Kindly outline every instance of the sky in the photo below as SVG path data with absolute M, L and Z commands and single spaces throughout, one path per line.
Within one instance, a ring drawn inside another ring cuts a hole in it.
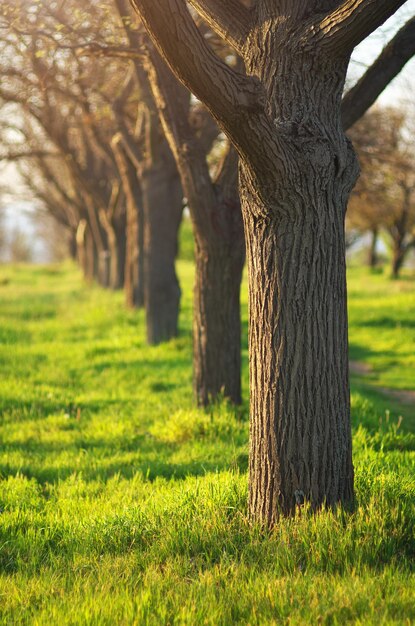
M 358 46 L 353 53 L 349 71 L 349 78 L 352 84 L 363 74 L 366 69 L 376 58 L 384 46 L 406 21 L 415 14 L 415 0 L 408 0 L 403 7 L 379 29 Z M 17 227 L 25 231 L 35 242 L 35 259 L 40 262 L 46 261 L 47 255 L 44 242 L 36 240 L 36 231 L 30 217 L 31 207 L 30 202 L 14 201 L 9 193 L 5 193 L 1 199 L 5 210 L 7 229 L 12 230 Z M 415 57 L 405 67 L 399 75 L 385 90 L 378 100 L 381 105 L 403 105 L 413 109 L 415 105 Z M 1 163 L 0 174 L 0 188 L 18 184 L 18 176 L 13 165 L 7 166 Z
M 408 0 L 384 25 L 367 38 L 354 50 L 349 69 L 349 76 L 355 80 L 363 74 L 366 69 L 377 57 L 382 49 L 393 36 L 403 25 L 408 19 L 415 15 L 415 0 Z M 388 86 L 378 99 L 379 103 L 385 105 L 391 105 L 403 103 L 406 104 L 415 102 L 415 58 L 408 62 L 399 75 Z

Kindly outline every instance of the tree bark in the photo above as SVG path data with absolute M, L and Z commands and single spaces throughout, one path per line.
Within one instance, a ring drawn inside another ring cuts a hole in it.
M 250 298 L 250 415 L 251 419 L 249 509 L 252 518 L 268 526 L 274 526 L 280 514 L 291 515 L 298 506 L 306 502 L 314 509 L 339 503 L 350 504 L 353 499 L 353 475 L 348 366 L 347 311 L 344 221 L 348 197 L 356 179 L 358 168 L 354 152 L 342 129 L 340 114 L 340 99 L 346 67 L 343 60 L 332 61 L 319 55 L 299 54 L 291 40 L 285 49 L 269 51 L 261 66 L 263 82 L 270 90 L 268 115 L 274 120 L 274 141 L 266 162 L 258 162 L 241 159 L 240 187 L 247 246 Z M 257 49 L 252 44 L 252 68 L 264 52 L 261 40 Z M 291 80 L 281 92 L 279 86 L 288 74 Z
M 301 187 L 291 188 L 283 180 L 284 202 L 278 206 L 272 199 L 266 206 L 242 174 L 242 202 L 247 245 L 250 297 L 250 328 L 249 337 L 250 359 L 251 422 L 249 510 L 252 517 L 272 527 L 280 514 L 290 514 L 307 500 L 314 508 L 339 502 L 348 503 L 353 499 L 353 477 L 349 395 L 346 280 L 343 189 L 322 191 L 315 179 L 315 172 L 302 169 Z
M 177 237 L 183 209 L 183 195 L 179 177 L 175 165 L 170 176 L 168 172 L 168 164 L 164 163 L 157 166 L 153 165 L 142 173 L 142 186 L 144 217 L 144 294 L 146 314 L 147 334 L 147 341 L 151 346 L 178 336 L 178 320 L 181 291 L 175 269 L 175 263 L 178 247 Z
M 219 240 L 214 245 L 214 250 L 202 248 L 196 243 L 195 253 L 196 271 L 195 276 L 193 330 L 194 370 L 194 391 L 197 403 L 204 407 L 221 394 L 236 404 L 241 403 L 241 348 L 240 291 L 245 255 L 243 242 L 223 243 Z

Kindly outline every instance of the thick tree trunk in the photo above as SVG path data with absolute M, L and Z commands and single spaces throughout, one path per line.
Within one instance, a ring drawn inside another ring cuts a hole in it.
M 376 227 L 371 230 L 371 241 L 369 250 L 368 263 L 370 268 L 375 269 L 378 263 L 377 247 L 379 231 Z
M 349 195 L 357 177 L 358 167 L 354 152 L 342 129 L 340 105 L 347 65 L 347 57 L 332 57 L 305 47 L 293 37 L 287 37 L 286 25 L 276 20 L 273 24 L 274 32 L 265 39 L 255 33 L 251 42 L 248 72 L 259 77 L 267 92 L 267 115 L 272 124 L 270 142 L 263 122 L 255 128 L 258 134 L 257 151 L 267 142 L 268 152 L 261 158 L 241 158 L 240 190 L 247 245 L 250 300 L 250 414 L 251 418 L 249 508 L 251 518 L 272 527 L 281 514 L 290 515 L 306 501 L 315 509 L 340 503 L 347 505 L 353 502 L 353 474 L 348 365 L 347 310 L 344 218 Z
M 245 256 L 243 239 L 237 240 L 230 244 L 224 244 L 218 237 L 213 250 L 202 249 L 196 244 L 195 258 L 196 264 L 194 296 L 193 336 L 194 348 L 194 392 L 198 404 L 204 406 L 222 394 L 236 404 L 241 403 L 241 334 L 240 311 L 240 289 Z
M 353 500 L 353 475 L 349 405 L 347 316 L 344 218 L 344 202 L 339 194 L 333 201 L 315 182 L 315 173 L 303 171 L 295 189 L 286 188 L 283 205 L 255 203 L 258 194 L 243 181 L 242 200 L 246 231 L 250 297 L 250 385 L 251 393 L 250 514 L 267 525 L 273 525 L 280 514 L 289 514 L 306 501 L 310 502 L 313 508 Z
M 178 320 L 181 291 L 175 269 L 175 263 L 178 247 L 178 231 L 182 216 L 183 202 L 183 195 L 179 177 L 176 170 L 171 174 L 165 165 L 153 166 L 144 172 L 142 178 L 142 187 L 144 214 L 144 292 L 148 343 L 153 345 L 170 339 L 178 335 Z

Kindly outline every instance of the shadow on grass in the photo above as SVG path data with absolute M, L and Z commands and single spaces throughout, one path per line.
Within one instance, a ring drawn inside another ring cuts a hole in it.
M 120 401 L 116 399 L 106 399 L 84 402 L 65 402 L 64 400 L 44 399 L 38 399 L 22 400 L 10 397 L 3 397 L 0 401 L 0 422 L 6 423 L 12 421 L 20 422 L 45 419 L 53 415 L 58 416 L 63 414 L 67 414 L 71 417 L 76 417 L 78 410 L 82 415 L 82 419 L 88 418 L 91 414 L 120 405 Z M 129 407 L 134 400 L 124 399 L 122 404 Z
M 22 475 L 29 479 L 34 478 L 40 485 L 51 484 L 64 480 L 77 473 L 81 473 L 84 480 L 88 482 L 93 481 L 107 482 L 116 475 L 128 480 L 139 474 L 150 482 L 160 478 L 168 480 L 183 480 L 190 476 L 203 476 L 208 473 L 214 473 L 226 470 L 238 470 L 243 473 L 247 470 L 248 458 L 246 454 L 241 454 L 230 460 L 197 460 L 177 463 L 167 460 L 147 460 L 107 462 L 105 456 L 98 459 L 102 467 L 96 467 L 87 464 L 79 465 L 75 463 L 53 467 L 43 466 L 36 469 L 30 459 L 27 465 L 23 464 L 5 463 L 0 464 L 0 477 L 4 479 L 10 476 Z M 84 452 L 86 457 L 96 461 L 97 446 L 91 445 L 87 448 L 80 447 L 77 452 Z M 165 456 L 166 449 L 164 443 L 163 450 Z M 153 448 L 154 453 L 157 448 Z
M 358 321 L 354 323 L 355 326 L 364 327 L 386 329 L 394 329 L 398 328 L 407 329 L 405 328 L 411 329 L 415 328 L 415 319 L 409 318 L 401 318 L 397 317 L 381 316 L 383 317 L 374 318 L 363 320 Z
M 383 350 L 379 351 L 373 350 L 368 347 L 350 343 L 349 346 L 349 356 L 350 360 L 360 362 L 367 362 L 370 358 L 378 356 L 387 357 L 396 360 L 397 358 L 396 352 L 392 350 Z M 404 356 L 404 353 L 400 352 L 400 355 Z M 412 354 L 411 350 L 408 354 Z

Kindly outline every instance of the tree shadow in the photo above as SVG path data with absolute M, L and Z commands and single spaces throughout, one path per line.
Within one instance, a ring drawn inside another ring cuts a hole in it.
M 376 318 L 365 319 L 355 322 L 354 325 L 361 327 L 375 328 L 384 329 L 394 329 L 398 328 L 407 329 L 415 329 L 415 319 L 411 318 L 404 318 L 385 316 L 380 317 Z

